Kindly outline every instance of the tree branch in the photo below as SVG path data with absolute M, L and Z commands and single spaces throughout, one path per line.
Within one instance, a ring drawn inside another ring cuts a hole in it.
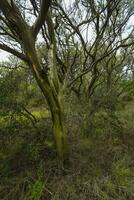
M 41 5 L 39 14 L 32 28 L 33 30 L 33 35 L 35 39 L 42 26 L 46 18 L 48 10 L 50 6 L 51 2 L 51 0 L 41 0 Z
M 12 54 L 15 56 L 16 56 L 25 62 L 28 62 L 28 60 L 25 55 L 19 52 L 14 49 L 13 49 L 8 46 L 4 44 L 1 44 L 0 42 L 0 49 Z

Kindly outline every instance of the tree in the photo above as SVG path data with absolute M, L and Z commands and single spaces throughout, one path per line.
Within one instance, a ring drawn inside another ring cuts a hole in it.
M 74 83 L 80 80 L 80 85 L 85 74 L 92 73 L 91 83 L 89 87 L 92 88 L 98 76 L 98 71 L 99 63 L 114 52 L 122 48 L 127 48 L 133 44 L 133 42 L 128 40 L 133 37 L 133 32 L 130 30 L 128 35 L 124 37 L 123 34 L 126 29 L 128 22 L 133 13 L 131 6 L 127 6 L 124 0 L 106 1 L 86 1 L 88 0 L 80 1 L 75 0 L 69 5 L 65 6 L 63 1 L 58 1 L 43 0 L 39 1 L 31 0 L 30 1 L 26 0 L 17 1 L 9 0 L 1 0 L 0 3 L 0 31 L 1 40 L 0 45 L 0 49 L 9 52 L 24 61 L 31 69 L 39 87 L 45 96 L 51 112 L 53 123 L 53 130 L 58 156 L 62 161 L 66 154 L 67 148 L 64 114 L 64 109 L 63 100 L 65 91 L 69 88 L 73 89 Z M 38 54 L 38 50 L 37 46 L 38 40 L 37 35 L 42 37 L 46 50 L 41 58 Z M 90 28 L 92 37 L 89 37 L 89 32 Z
M 16 5 L 13 1 L 7 2 L 9 1 L 1 1 L 0 4 L 0 8 L 4 14 L 4 18 L 1 14 L 2 22 L 6 24 L 8 28 L 7 33 L 10 29 L 11 35 L 10 35 L 14 40 L 20 44 L 23 50 L 24 54 L 12 49 L 9 47 L 5 45 L 1 45 L 1 48 L 10 52 L 17 56 L 26 62 L 30 67 L 31 68 L 36 79 L 38 84 L 46 98 L 51 110 L 52 118 L 53 119 L 54 133 L 56 144 L 58 154 L 61 159 L 65 153 L 66 146 L 65 131 L 63 119 L 62 102 L 61 93 L 59 90 L 59 82 L 57 78 L 56 80 L 57 73 L 54 67 L 52 66 L 52 70 L 49 77 L 47 77 L 45 73 L 43 73 L 40 61 L 39 60 L 36 50 L 35 45 L 36 38 L 40 29 L 44 22 L 46 18 L 47 13 L 50 6 L 50 1 L 48 1 L 43 0 L 41 3 L 40 12 L 35 22 L 32 26 L 32 27 L 28 25 L 28 24 L 22 16 L 21 13 Z M 55 46 L 54 48 L 53 40 L 52 42 L 50 52 L 49 54 L 51 61 L 50 65 L 53 65 L 54 61 L 54 53 L 53 53 Z

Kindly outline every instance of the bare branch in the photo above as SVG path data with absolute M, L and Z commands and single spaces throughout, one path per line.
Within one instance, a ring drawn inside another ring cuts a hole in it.
M 41 0 L 41 5 L 39 14 L 32 28 L 33 30 L 33 34 L 35 39 L 37 35 L 45 21 L 47 14 L 49 8 L 51 3 L 51 0 Z
M 14 55 L 15 56 L 16 56 L 22 60 L 26 62 L 28 62 L 28 61 L 27 57 L 23 54 L 19 52 L 14 49 L 13 49 L 8 46 L 4 44 L 1 44 L 0 42 L 0 49 L 4 50 L 5 51 Z

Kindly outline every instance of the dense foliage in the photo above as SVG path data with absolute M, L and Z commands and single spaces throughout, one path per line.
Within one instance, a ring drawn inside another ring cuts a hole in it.
M 60 1 L 56 0 L 50 1 L 21 0 L 21 1 L 0 0 L 0 49 L 12 54 L 6 61 L 0 63 L 0 200 L 7 200 L 101 200 L 134 200 L 134 87 L 133 30 L 133 2 L 129 0 L 108 0 L 90 1 L 86 0 Z

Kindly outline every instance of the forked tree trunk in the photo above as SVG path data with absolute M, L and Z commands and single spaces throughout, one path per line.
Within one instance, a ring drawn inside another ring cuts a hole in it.
M 27 34 L 25 42 L 25 52 L 30 61 L 30 63 L 29 64 L 33 72 L 33 74 L 36 80 L 38 85 L 46 99 L 50 109 L 52 117 L 53 125 L 53 131 L 55 142 L 57 153 L 60 160 L 64 160 L 66 153 L 67 148 L 66 141 L 65 125 L 64 116 L 64 109 L 62 103 L 62 99 L 61 97 L 63 96 L 58 88 L 56 92 L 56 74 L 52 74 L 50 75 L 50 79 L 42 73 L 42 69 L 39 61 L 38 58 L 30 32 L 27 31 Z
M 38 85 L 43 93 L 46 99 L 50 109 L 52 118 L 53 126 L 53 132 L 56 148 L 58 156 L 60 160 L 64 160 L 65 157 L 67 152 L 67 148 L 66 133 L 65 123 L 64 116 L 64 107 L 59 97 L 59 94 L 56 94 L 55 96 L 55 91 L 53 91 L 53 87 L 51 87 L 51 84 L 44 79 L 43 81 L 42 78 L 43 77 L 37 76 L 34 72 L 35 77 L 37 81 Z M 40 75 L 39 73 L 38 75 Z
M 56 148 L 58 156 L 60 160 L 64 160 L 65 157 L 67 152 L 67 148 L 66 131 L 65 124 L 64 107 L 59 97 L 59 94 L 55 95 L 55 90 L 54 92 L 52 87 L 51 89 L 51 84 L 48 84 L 50 83 L 44 80 L 42 81 L 41 82 L 42 78 L 43 77 L 39 78 L 39 76 L 35 76 L 35 77 L 37 81 L 38 85 L 43 93 L 46 99 L 50 109 L 52 118 L 53 126 L 53 132 L 55 143 Z
M 50 5 L 50 1 L 42 1 L 41 10 L 37 19 L 33 27 L 29 26 L 23 18 L 17 7 L 14 3 L 10 4 L 10 1 L 0 0 L 0 8 L 5 16 L 5 19 L 6 17 L 8 23 L 4 24 L 8 24 L 11 31 L 15 36 L 16 40 L 21 44 L 23 50 L 26 57 L 26 59 L 23 58 L 27 63 L 32 70 L 34 76 L 36 80 L 38 85 L 46 98 L 50 108 L 52 116 L 53 124 L 53 131 L 56 145 L 57 153 L 60 159 L 64 159 L 64 157 L 66 153 L 66 135 L 65 133 L 63 108 L 61 104 L 61 99 L 59 98 L 61 94 L 60 86 L 56 66 L 54 51 L 55 47 L 54 36 L 54 30 L 50 32 L 52 48 L 50 52 L 50 65 L 51 72 L 48 76 L 43 74 L 41 63 L 37 54 L 35 46 L 35 40 L 40 28 L 44 22 L 48 9 Z M 49 20 L 48 27 L 49 29 L 53 29 L 52 24 L 52 20 Z M 20 53 L 17 53 L 17 56 L 22 58 L 24 56 L 20 56 Z

